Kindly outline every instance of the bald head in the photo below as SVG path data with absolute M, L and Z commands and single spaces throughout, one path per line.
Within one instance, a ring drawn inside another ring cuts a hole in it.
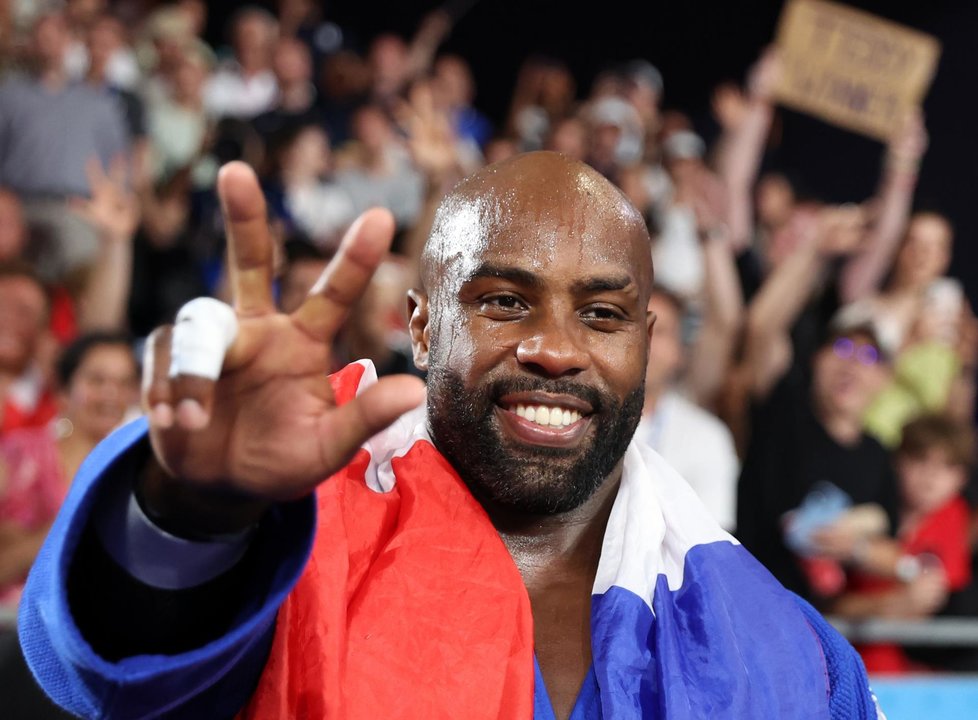
M 639 420 L 644 399 L 644 379 L 653 318 L 647 308 L 652 276 L 649 237 L 641 216 L 615 187 L 590 167 L 556 153 L 542 152 L 519 156 L 488 167 L 461 182 L 440 205 L 423 257 L 422 273 L 427 292 L 412 291 L 410 327 L 416 365 L 427 370 L 428 416 L 432 439 L 478 497 L 498 506 L 533 514 L 566 512 L 586 501 L 606 479 L 613 484 L 626 447 Z M 519 416 L 520 406 L 539 406 L 548 412 Z M 581 419 L 563 413 L 577 407 Z
M 627 262 L 632 268 L 641 292 L 646 298 L 651 287 L 652 271 L 649 236 L 643 218 L 619 190 L 590 166 L 554 152 L 535 152 L 520 155 L 487 167 L 461 181 L 443 200 L 437 211 L 431 232 L 422 255 L 422 279 L 429 294 L 436 295 L 439 288 L 447 283 L 452 287 L 472 269 L 467 267 L 497 244 L 522 252 L 530 265 L 544 263 L 564 252 L 578 253 L 587 244 L 605 243 L 609 252 Z

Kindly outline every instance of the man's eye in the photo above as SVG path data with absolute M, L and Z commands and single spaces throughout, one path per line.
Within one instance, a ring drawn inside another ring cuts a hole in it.
M 589 320 L 610 321 L 616 321 L 625 319 L 623 313 L 619 310 L 610 307 L 600 306 L 586 308 L 582 313 L 582 317 Z
M 514 295 L 506 294 L 487 297 L 482 299 L 482 305 L 485 310 L 500 312 L 509 312 L 518 311 L 524 309 L 525 305 L 519 297 Z

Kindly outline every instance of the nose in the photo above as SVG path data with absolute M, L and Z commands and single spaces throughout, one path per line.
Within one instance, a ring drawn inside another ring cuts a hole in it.
M 517 360 L 533 372 L 550 377 L 561 377 L 576 374 L 590 367 L 591 359 L 582 337 L 572 329 L 549 318 L 537 323 L 530 335 L 520 342 L 516 352 Z

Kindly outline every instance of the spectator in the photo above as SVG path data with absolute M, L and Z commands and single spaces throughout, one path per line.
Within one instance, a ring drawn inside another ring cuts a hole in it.
M 136 400 L 137 368 L 128 340 L 124 335 L 110 334 L 83 335 L 65 350 L 58 362 L 58 404 L 61 417 L 51 425 L 16 430 L 0 437 L 0 454 L 5 470 L 5 483 L 0 496 L 0 607 L 14 608 L 27 573 L 79 466 L 91 450 L 121 422 Z
M 370 70 L 371 82 L 370 100 L 391 112 L 399 97 L 413 81 L 429 73 L 438 48 L 452 30 L 451 16 L 441 10 L 435 10 L 424 17 L 410 43 L 406 43 L 401 37 L 389 33 L 381 34 L 372 41 L 367 56 L 367 63 Z
M 141 72 L 135 54 L 128 43 L 125 27 L 118 19 L 105 14 L 105 2 L 89 3 L 91 14 L 79 19 L 74 26 L 75 39 L 71 46 L 66 58 L 68 74 L 75 80 L 93 76 L 93 64 L 98 65 L 94 73 L 103 82 L 113 88 L 130 92 L 138 91 L 141 79 Z M 67 11 L 70 17 L 72 8 L 83 6 L 83 2 L 70 2 Z
M 174 70 L 168 93 L 151 96 L 147 105 L 147 122 L 150 146 L 150 182 L 154 184 L 165 183 L 182 169 L 193 167 L 201 158 L 210 124 L 203 102 L 203 88 L 214 61 L 213 54 L 205 44 L 199 41 L 192 41 L 187 44 Z
M 370 86 L 370 73 L 365 61 L 353 51 L 341 50 L 325 58 L 320 67 L 319 83 L 322 93 L 320 100 L 328 133 L 338 147 L 349 141 L 349 128 L 353 114 L 359 107 L 368 101 Z
M 278 89 L 275 75 L 272 69 L 272 55 L 278 31 L 274 17 L 258 7 L 249 6 L 237 11 L 230 21 L 231 41 L 234 57 L 209 78 L 204 91 L 205 107 L 214 118 L 228 117 L 248 120 L 273 107 Z
M 31 232 L 27 253 L 47 279 L 58 280 L 84 268 L 93 260 L 98 248 L 98 241 L 93 229 L 69 210 L 65 199 L 90 194 L 86 166 L 95 157 L 105 168 L 115 159 L 128 153 L 129 143 L 123 119 L 115 100 L 85 84 L 71 82 L 64 72 L 64 58 L 69 38 L 63 16 L 47 13 L 36 22 L 32 39 L 33 55 L 37 62 L 37 71 L 29 76 L 11 77 L 0 84 L 0 182 L 21 196 Z
M 332 157 L 329 139 L 321 126 L 313 124 L 282 132 L 281 146 L 276 153 L 277 174 L 270 180 L 278 187 L 271 194 L 274 207 L 276 194 L 280 194 L 279 209 L 289 228 L 306 236 L 320 248 L 334 248 L 339 241 L 341 234 L 356 216 L 354 198 L 346 188 L 332 179 Z
M 672 189 L 658 216 L 660 231 L 655 239 L 652 252 L 654 264 L 660 270 L 656 281 L 687 300 L 696 297 L 703 288 L 703 255 L 696 233 L 696 220 L 691 198 L 705 192 L 723 193 L 724 189 L 719 179 L 708 170 L 704 161 L 705 145 L 700 137 L 688 130 L 671 133 L 663 143 L 663 158 Z
M 113 59 L 119 56 L 120 49 L 125 47 L 125 29 L 120 21 L 110 15 L 104 15 L 94 20 L 90 27 L 86 40 L 87 66 L 84 78 L 92 87 L 102 90 L 117 100 L 127 125 L 131 141 L 143 140 L 146 136 L 143 102 L 133 91 L 138 81 L 138 76 L 126 85 L 117 80 L 113 73 L 112 66 Z
M 0 263 L 0 393 L 3 403 L 0 407 L 0 437 L 17 428 L 44 426 L 56 413 L 54 398 L 48 386 L 47 369 L 42 361 L 44 347 L 47 342 L 47 326 L 50 307 L 46 289 L 29 265 L 17 262 Z
M 414 222 L 420 212 L 423 196 L 423 179 L 413 166 L 409 152 L 396 135 L 394 125 L 382 108 L 376 105 L 368 105 L 358 109 L 353 118 L 353 140 L 337 158 L 335 178 L 336 183 L 347 192 L 353 201 L 356 214 L 376 204 L 390 209 L 400 228 Z
M 463 58 L 457 55 L 443 55 L 437 59 L 434 65 L 433 89 L 438 98 L 438 102 L 450 116 L 455 134 L 459 139 L 473 143 L 479 147 L 485 146 L 492 134 L 492 126 L 488 118 L 474 107 L 475 87 L 470 66 Z
M 566 117 L 555 122 L 550 130 L 544 145 L 544 149 L 560 152 L 575 160 L 584 161 L 587 153 L 588 145 L 588 129 L 584 121 L 577 117 Z
M 167 5 L 156 10 L 146 19 L 138 53 L 146 75 L 143 90 L 143 95 L 147 103 L 158 102 L 168 97 L 174 81 L 174 77 L 184 58 L 185 50 L 195 37 L 192 16 L 185 11 L 181 5 Z
M 279 0 L 276 4 L 282 37 L 295 37 L 304 43 L 311 51 L 314 65 L 318 67 L 324 58 L 340 50 L 345 40 L 343 29 L 333 22 L 324 19 L 321 4 L 312 0 Z
M 736 518 L 736 488 L 739 466 L 731 434 L 721 421 L 683 396 L 678 387 L 686 353 L 682 336 L 683 304 L 679 298 L 660 289 L 653 292 L 649 307 L 656 315 L 652 345 L 646 377 L 646 397 L 642 420 L 636 432 L 636 438 L 645 442 L 663 456 L 691 486 L 722 527 L 733 530 Z
M 846 618 L 859 619 L 874 617 L 909 619 L 931 616 L 945 604 L 949 592 L 963 589 L 971 579 L 971 564 L 969 543 L 970 509 L 961 495 L 974 462 L 975 442 L 973 428 L 941 416 L 923 416 L 909 423 L 903 430 L 903 438 L 897 453 L 897 464 L 902 500 L 897 538 L 854 543 L 843 541 L 834 548 L 836 556 L 854 565 L 846 592 L 832 604 L 832 612 Z M 914 665 L 898 645 L 875 644 L 858 647 L 869 672 L 906 672 Z
M 519 139 L 521 151 L 541 149 L 548 135 L 557 122 L 573 113 L 576 91 L 576 84 L 572 75 L 564 63 L 550 58 L 532 56 L 523 63 L 518 74 L 507 120 L 507 134 Z
M 832 497 L 844 497 L 843 505 L 876 504 L 887 515 L 890 530 L 896 527 L 898 488 L 886 449 L 862 431 L 862 414 L 888 379 L 889 359 L 872 325 L 850 327 L 836 327 L 821 344 L 814 357 L 810 383 L 800 368 L 786 369 L 771 387 L 755 386 L 751 436 L 738 488 L 737 509 L 737 537 L 785 586 L 809 598 L 822 599 L 841 590 L 838 574 L 824 574 L 825 565 L 805 562 L 789 548 L 783 517 L 807 502 L 815 503 L 828 483 Z M 822 559 L 833 536 L 845 530 L 836 526 L 811 547 L 811 555 Z M 786 324 L 781 324 L 776 337 L 766 336 L 769 345 L 787 345 Z M 785 272 L 773 274 L 769 284 L 785 279 Z M 799 511 L 797 519 L 807 518 L 807 513 Z
M 255 128 L 267 144 L 274 136 L 302 126 L 315 124 L 324 125 L 324 121 L 313 82 L 312 59 L 308 47 L 301 41 L 292 37 L 283 37 L 276 45 L 273 56 L 272 66 L 276 79 L 278 90 L 277 96 L 270 109 L 256 117 L 253 122 Z

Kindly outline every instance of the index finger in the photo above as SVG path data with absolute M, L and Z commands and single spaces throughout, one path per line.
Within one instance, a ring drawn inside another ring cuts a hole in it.
M 375 270 L 388 251 L 393 237 L 395 225 L 393 217 L 389 211 L 381 208 L 372 208 L 360 215 L 344 236 L 337 252 L 313 287 L 305 301 L 291 316 L 310 335 L 324 342 L 330 342 L 342 324 L 350 309 L 363 294 Z
M 236 311 L 243 316 L 263 315 L 275 311 L 272 293 L 273 261 L 273 243 L 268 227 L 266 204 L 255 173 L 246 163 L 234 161 L 223 166 L 218 175 L 217 186 L 225 222 L 228 242 L 228 268 L 230 287 Z

